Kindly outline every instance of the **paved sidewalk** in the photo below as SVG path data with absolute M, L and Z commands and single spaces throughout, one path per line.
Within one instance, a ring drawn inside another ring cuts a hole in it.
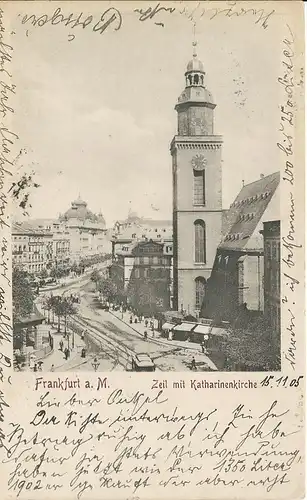
M 64 371 L 72 365 L 82 361 L 81 354 L 81 350 L 85 345 L 80 336 L 75 333 L 70 332 L 69 340 L 64 338 L 62 333 L 58 333 L 55 331 L 51 332 L 54 341 L 53 348 L 53 352 L 49 355 L 42 359 L 43 363 L 42 371 L 51 371 L 52 364 L 54 367 L 54 371 Z M 65 361 L 64 349 L 69 345 L 70 351 L 70 357 Z M 61 339 L 63 342 L 63 351 L 60 350 L 60 343 Z M 74 349 L 72 346 L 73 334 L 74 336 Z
M 150 328 L 145 326 L 144 321 L 136 323 L 130 323 L 130 319 L 131 313 L 127 312 L 122 314 L 120 311 L 110 311 L 110 313 L 118 318 L 124 323 L 130 327 L 138 333 L 143 337 L 146 329 L 148 336 L 148 340 L 156 340 L 160 343 L 170 346 L 176 346 L 182 348 L 190 349 L 194 351 L 202 353 L 200 344 L 193 343 L 193 342 L 174 340 L 169 340 L 161 336 L 161 332 L 154 330 L 154 335 Z

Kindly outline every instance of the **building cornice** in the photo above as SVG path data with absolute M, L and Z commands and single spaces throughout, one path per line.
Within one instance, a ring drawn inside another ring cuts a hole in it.
M 210 212 L 214 213 L 218 212 L 219 213 L 223 212 L 223 210 L 222 208 L 218 209 L 207 209 L 204 207 L 193 207 L 195 208 L 189 210 L 181 209 L 183 210 L 179 209 L 173 210 L 173 214 L 184 213 L 210 213 Z
M 186 101 L 179 102 L 176 104 L 174 109 L 177 111 L 181 111 L 182 110 L 187 109 L 194 106 L 201 107 L 206 107 L 211 109 L 215 109 L 216 105 L 216 104 L 205 101 L 189 100 L 184 100 Z
M 216 136 L 218 135 L 210 136 L 179 136 L 175 135 L 170 145 L 171 152 L 177 149 L 184 149 L 213 150 L 220 149 L 223 143 L 223 139 L 222 136 Z
M 180 267 L 176 268 L 176 271 L 199 271 L 197 272 L 204 271 L 211 271 L 214 269 L 211 267 L 199 267 L 201 266 L 200 264 L 198 268 L 196 263 L 196 267 Z

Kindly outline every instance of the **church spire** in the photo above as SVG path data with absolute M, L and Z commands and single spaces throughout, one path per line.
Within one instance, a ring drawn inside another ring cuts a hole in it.
M 197 52 L 196 47 L 197 49 L 196 31 L 196 24 L 194 21 L 193 26 L 193 40 L 192 44 L 193 48 L 193 58 L 197 58 Z

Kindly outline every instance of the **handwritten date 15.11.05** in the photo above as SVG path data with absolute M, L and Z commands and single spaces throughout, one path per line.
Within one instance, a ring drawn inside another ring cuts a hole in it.
M 287 376 L 283 376 L 277 377 L 273 375 L 268 375 L 261 381 L 260 385 L 264 387 L 273 387 L 271 386 L 278 387 L 298 387 L 302 384 L 303 380 L 304 377 L 302 375 L 295 378 L 292 378 Z

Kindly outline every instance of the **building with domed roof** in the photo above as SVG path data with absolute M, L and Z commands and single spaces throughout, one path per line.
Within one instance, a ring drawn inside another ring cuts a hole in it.
M 87 202 L 81 199 L 80 194 L 77 200 L 71 201 L 71 206 L 64 214 L 60 216 L 60 220 L 66 222 L 70 221 L 74 219 L 81 221 L 86 221 L 98 224 L 102 229 L 106 228 L 105 220 L 101 212 L 97 215 L 90 211 L 87 207 Z
M 87 202 L 83 200 L 79 195 L 77 199 L 71 202 L 71 206 L 64 214 L 59 216 L 60 222 L 64 223 L 70 235 L 70 242 L 71 262 L 77 263 L 81 260 L 90 257 L 97 256 L 111 252 L 111 243 L 108 238 L 105 220 L 102 213 L 96 214 L 91 211 L 88 207 Z

